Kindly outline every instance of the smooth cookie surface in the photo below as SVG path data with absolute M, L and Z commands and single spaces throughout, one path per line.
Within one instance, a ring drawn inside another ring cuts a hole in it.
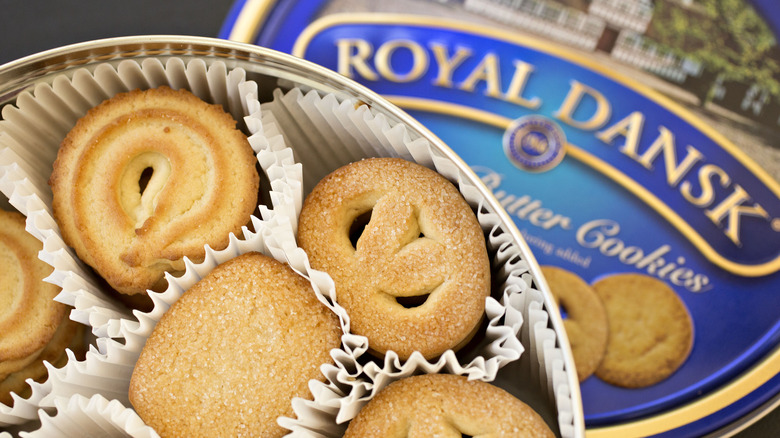
M 340 346 L 341 329 L 337 317 L 317 299 L 309 282 L 287 266 L 259 253 L 248 253 L 222 264 L 183 294 L 163 316 L 148 339 L 134 370 L 130 384 L 130 401 L 143 420 L 162 436 L 283 436 L 286 432 L 275 422 L 279 416 L 293 417 L 292 397 L 311 398 L 307 383 L 312 379 L 324 380 L 319 366 L 332 362 L 329 351 Z
M 666 379 L 682 365 L 690 353 L 693 343 L 693 324 L 687 308 L 674 291 L 661 280 L 641 274 L 619 274 L 602 279 L 592 285 L 604 304 L 609 319 L 609 339 L 605 356 L 595 373 L 599 378 L 614 385 L 630 388 L 646 387 Z
M 381 355 L 391 349 L 405 360 L 416 350 L 428 358 L 438 356 L 448 349 L 457 349 L 468 341 L 478 328 L 490 290 L 490 268 L 483 233 L 474 213 L 453 184 L 437 173 L 420 165 L 396 158 L 374 158 L 355 162 L 338 169 L 319 182 L 306 199 L 300 217 L 298 240 L 301 247 L 308 253 L 312 266 L 331 275 L 335 283 L 337 299 L 350 315 L 352 332 L 368 337 L 371 350 Z
M 203 259 L 205 243 L 218 250 L 227 246 L 230 232 L 239 233 L 257 206 L 259 176 L 255 168 L 256 160 L 247 139 L 236 127 L 236 121 L 219 106 L 208 104 L 187 91 L 161 88 L 119 94 L 90 110 L 68 134 L 61 144 L 50 180 L 53 194 L 53 213 L 66 243 L 74 248 L 79 258 L 91 266 L 117 291 L 129 295 L 144 294 L 147 289 L 161 289 L 164 285 L 164 271 L 183 271 L 183 257 L 198 261 Z
M 571 346 L 579 381 L 583 381 L 595 372 L 605 354 L 607 344 L 609 327 L 606 311 L 599 297 L 583 279 L 570 271 L 555 266 L 542 266 L 542 272 L 559 307 L 565 310 L 566 316 L 563 321 L 565 330 Z

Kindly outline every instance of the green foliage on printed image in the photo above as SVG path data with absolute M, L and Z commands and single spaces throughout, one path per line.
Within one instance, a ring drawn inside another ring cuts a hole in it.
M 702 63 L 709 74 L 719 76 L 722 80 L 746 83 L 755 83 L 768 91 L 776 97 L 780 97 L 780 82 L 778 78 L 780 71 L 777 42 L 771 30 L 753 8 L 743 0 L 694 0 L 689 7 L 683 7 L 672 0 L 656 1 L 651 30 L 655 39 L 680 55 L 689 57 Z

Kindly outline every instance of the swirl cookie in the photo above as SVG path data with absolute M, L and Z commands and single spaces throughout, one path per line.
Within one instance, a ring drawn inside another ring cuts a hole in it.
M 352 332 L 367 337 L 372 352 L 381 355 L 392 349 L 404 360 L 417 350 L 427 359 L 438 356 L 449 349 L 457 349 L 469 341 L 478 328 L 490 290 L 490 267 L 483 234 L 474 213 L 453 184 L 434 171 L 402 159 L 374 158 L 353 163 L 338 169 L 319 182 L 306 199 L 300 216 L 298 243 L 308 254 L 313 268 L 329 273 L 335 283 L 337 299 L 350 315 Z
M 183 271 L 185 257 L 195 261 L 204 259 L 204 244 L 218 250 L 228 246 L 229 233 L 238 233 L 257 206 L 259 176 L 255 168 L 256 160 L 247 139 L 236 127 L 236 121 L 218 105 L 209 105 L 187 91 L 162 87 L 144 91 L 137 90 L 117 95 L 94 108 L 80 119 L 61 144 L 50 180 L 53 196 L 53 212 L 65 242 L 75 250 L 79 258 L 94 268 L 117 291 L 130 295 L 144 294 L 147 289 L 161 289 L 164 285 L 164 271 Z
M 42 248 L 41 242 L 25 231 L 25 217 L 19 213 L 0 210 L 0 403 L 9 404 L 13 402 L 10 392 L 25 396 L 29 388 L 25 381 L 29 378 L 35 380 L 43 379 L 47 374 L 43 361 L 48 361 L 56 365 L 66 358 L 65 349 L 73 343 L 81 340 L 82 326 L 68 318 L 68 307 L 54 300 L 60 289 L 54 285 L 43 281 L 53 269 L 37 258 L 38 253 Z
M 516 437 L 554 437 L 553 433 L 541 417 L 530 407 L 501 388 L 479 381 L 468 381 L 467 377 L 442 374 L 427 374 L 402 379 L 389 385 L 377 394 L 358 414 L 350 423 L 344 437 L 435 437 L 487 436 Z
M 680 367 L 689 355 L 693 342 L 693 327 L 691 318 L 684 304 L 674 291 L 661 280 L 641 274 L 618 274 L 603 279 L 592 285 L 604 304 L 609 322 L 609 338 L 605 356 L 596 372 L 597 376 L 608 383 L 627 388 L 637 388 L 649 386 L 666 379 Z
M 563 321 L 565 330 L 569 339 L 579 380 L 581 382 L 593 374 L 598 367 L 604 356 L 607 344 L 609 328 L 606 311 L 599 297 L 587 283 L 574 273 L 554 266 L 543 266 L 542 271 L 557 304 L 567 314 Z
M 318 301 L 310 283 L 287 266 L 259 253 L 248 253 L 222 264 L 184 293 L 163 316 L 148 339 L 135 366 L 130 383 L 129 398 L 140 417 L 161 436 L 283 436 L 286 432 L 275 422 L 279 416 L 293 417 L 292 397 L 311 398 L 307 383 L 313 379 L 325 380 L 319 366 L 332 362 L 329 352 L 340 346 L 341 329 L 337 317 L 324 305 Z

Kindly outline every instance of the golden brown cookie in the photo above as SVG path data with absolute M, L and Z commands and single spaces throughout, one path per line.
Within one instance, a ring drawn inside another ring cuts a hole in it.
M 60 368 L 66 364 L 68 359 L 66 348 L 71 349 L 79 360 L 83 360 L 86 349 L 84 340 L 85 326 L 70 319 L 67 313 L 63 318 L 50 342 L 24 367 L 7 375 L 4 379 L 0 380 L 0 402 L 9 406 L 13 404 L 12 392 L 23 398 L 28 398 L 31 393 L 31 388 L 25 380 L 30 379 L 40 382 L 44 381 L 49 375 L 44 362 L 48 362 L 56 368 Z
M 605 356 L 596 372 L 599 378 L 614 385 L 630 388 L 646 387 L 666 379 L 680 367 L 689 355 L 693 342 L 693 324 L 686 306 L 673 290 L 662 281 L 650 276 L 638 274 L 620 274 L 607 277 L 592 285 L 606 307 L 609 323 L 609 339 Z
M 320 181 L 306 199 L 300 216 L 298 239 L 300 245 L 308 254 L 313 268 L 329 273 L 335 283 L 337 299 L 350 315 L 352 332 L 368 337 L 371 351 L 380 355 L 392 349 L 404 360 L 417 350 L 427 358 L 437 357 L 448 349 L 457 349 L 469 341 L 477 329 L 484 312 L 485 300 L 490 292 L 490 266 L 483 233 L 474 213 L 453 184 L 437 173 L 420 165 L 396 158 L 373 158 L 353 163 L 338 169 Z
M 162 289 L 165 283 L 164 271 L 183 271 L 183 257 L 198 261 L 204 258 L 206 244 L 218 250 L 228 246 L 230 232 L 238 234 L 256 208 L 259 181 L 254 154 L 245 136 L 236 127 L 236 121 L 218 105 L 210 105 L 186 91 L 161 87 L 156 89 L 121 93 L 95 107 L 80 119 L 61 144 L 50 180 L 53 194 L 53 213 L 66 243 L 74 248 L 78 256 L 97 271 L 117 291 L 127 294 L 143 294 L 148 289 Z
M 275 422 L 279 416 L 293 417 L 292 397 L 311 398 L 307 383 L 313 379 L 325 380 L 319 366 L 332 362 L 330 351 L 340 346 L 341 329 L 337 317 L 317 299 L 310 283 L 287 266 L 259 253 L 248 253 L 222 264 L 183 294 L 163 316 L 148 339 L 133 371 L 129 392 L 130 401 L 141 418 L 162 436 L 282 436 L 286 432 Z
M 19 213 L 0 210 L 0 402 L 7 404 L 11 402 L 10 392 L 22 392 L 27 386 L 23 379 L 30 378 L 37 380 L 46 377 L 46 370 L 42 362 L 60 356 L 76 335 L 78 324 L 68 319 L 68 307 L 54 300 L 61 288 L 43 281 L 54 269 L 38 259 L 38 253 L 42 248 L 41 242 L 25 231 L 25 217 Z
M 541 417 L 530 407 L 501 388 L 481 381 L 468 381 L 467 377 L 442 374 L 428 374 L 403 379 L 390 384 L 376 395 L 358 414 L 350 423 L 344 437 L 370 437 L 375 438 L 404 436 L 409 438 L 478 436 L 503 437 L 554 437 L 553 433 Z
M 542 271 L 557 304 L 567 315 L 563 321 L 565 330 L 570 343 L 579 380 L 581 382 L 594 373 L 604 356 L 607 344 L 608 334 L 608 323 L 606 311 L 599 297 L 587 283 L 577 275 L 567 270 L 552 266 L 543 266 Z

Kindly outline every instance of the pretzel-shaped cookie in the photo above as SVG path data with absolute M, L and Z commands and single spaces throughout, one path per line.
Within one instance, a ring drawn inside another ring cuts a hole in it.
M 387 386 L 362 409 L 349 425 L 344 437 L 404 438 L 477 436 L 482 437 L 554 437 L 553 433 L 541 417 L 530 407 L 501 388 L 481 381 L 468 381 L 466 377 L 446 374 L 426 374 L 402 379 Z
M 312 267 L 329 273 L 335 282 L 337 299 L 350 315 L 352 332 L 368 337 L 370 349 L 378 355 L 392 350 L 405 360 L 417 349 L 427 358 L 436 357 L 448 349 L 457 349 L 469 341 L 478 328 L 490 290 L 490 267 L 482 231 L 472 210 L 454 186 L 437 172 L 398 158 L 374 158 L 356 162 L 338 169 L 321 181 L 307 198 L 300 216 L 298 237 L 300 246 L 308 253 Z
M 122 93 L 92 109 L 81 119 L 62 142 L 50 181 L 53 193 L 53 212 L 66 243 L 74 248 L 80 258 L 95 269 L 117 291 L 131 295 L 161 287 L 164 271 L 182 271 L 184 256 L 199 262 L 204 256 L 204 244 L 218 250 L 227 246 L 230 232 L 238 233 L 257 206 L 259 176 L 255 168 L 255 158 L 246 138 L 236 127 L 236 121 L 218 105 L 209 105 L 187 91 L 161 87 L 156 89 Z

